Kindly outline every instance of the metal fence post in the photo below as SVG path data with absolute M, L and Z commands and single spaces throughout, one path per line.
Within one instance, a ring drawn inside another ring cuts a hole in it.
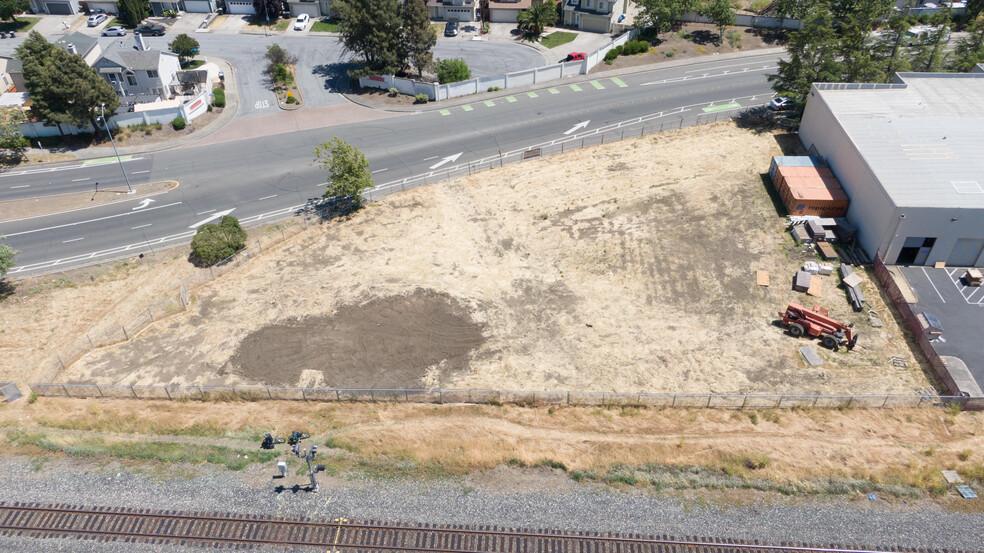
M 153 316 L 150 308 L 148 308 L 147 311 L 147 313 L 152 322 L 155 320 Z
M 890 396 L 886 395 L 882 406 L 880 407 L 883 409 L 886 407 L 889 397 Z
M 69 392 L 68 394 L 67 388 L 65 384 L 62 384 L 62 387 L 66 397 L 70 397 Z
M 93 348 L 95 347 L 91 339 L 87 333 L 86 336 L 86 337 L 89 343 L 91 348 Z
M 268 397 L 268 398 L 272 400 L 272 393 L 269 387 L 267 387 Z
M 65 368 L 64 364 L 60 358 L 60 356 L 56 356 L 56 358 L 58 361 L 60 365 L 62 370 L 65 370 Z
M 339 402 L 340 400 L 340 393 L 336 388 L 336 398 Z
M 306 395 L 305 388 L 301 388 L 302 398 L 302 400 L 307 401 Z
M 443 390 L 439 390 L 440 398 L 440 404 L 444 405 L 442 404 L 444 403 L 443 396 Z
M 124 325 L 121 325 L 121 329 L 124 335 L 126 341 L 129 341 L 129 338 Z
M 130 388 L 131 393 L 135 399 L 137 396 L 134 389 L 134 386 L 131 385 L 129 388 Z
M 170 394 L 168 389 L 167 386 L 163 386 L 164 390 L 169 400 L 171 400 L 173 399 Z

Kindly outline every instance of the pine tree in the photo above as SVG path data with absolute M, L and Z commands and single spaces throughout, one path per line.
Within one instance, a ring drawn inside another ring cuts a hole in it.
M 984 13 L 971 21 L 967 28 L 967 36 L 956 45 L 950 65 L 951 70 L 962 72 L 969 72 L 973 70 L 977 64 L 984 63 Z
M 778 60 L 778 73 L 767 76 L 768 80 L 773 83 L 773 88 L 778 94 L 790 97 L 799 102 L 804 101 L 813 82 L 835 82 L 843 80 L 843 64 L 838 60 L 839 38 L 833 26 L 833 15 L 827 10 L 817 10 L 808 16 L 800 30 L 791 33 L 787 46 L 789 60 Z
M 909 20 L 909 5 L 906 5 L 902 10 L 894 11 L 889 18 L 885 29 L 873 46 L 873 51 L 883 75 L 885 82 L 892 82 L 895 74 L 900 72 L 912 71 L 907 46 L 907 34 L 911 24 Z
M 353 77 L 377 74 L 392 74 L 406 66 L 406 55 L 402 41 L 402 16 L 400 6 L 397 0 L 335 0 L 332 4 L 339 20 L 341 40 L 346 49 L 353 53 L 364 63 L 364 67 L 348 72 Z
M 931 29 L 915 48 L 915 55 L 912 63 L 914 70 L 921 72 L 936 72 L 945 69 L 947 56 L 946 47 L 950 34 L 951 15 L 950 8 L 946 7 L 945 9 L 931 16 L 929 23 Z
M 893 8 L 894 0 L 842 0 L 832 5 L 835 27 L 840 39 L 839 52 L 844 65 L 844 81 L 852 83 L 857 82 L 874 82 L 883 80 L 877 59 L 873 57 L 869 37 L 877 22 L 887 17 Z
M 28 0 L 0 0 L 0 19 L 4 20 L 9 19 L 16 22 L 16 15 L 22 13 L 30 8 L 30 4 Z
M 118 0 L 117 7 L 119 11 L 119 18 L 123 21 L 125 25 L 131 28 L 138 26 L 141 22 L 149 16 L 149 3 L 145 0 Z
M 403 40 L 407 64 L 415 68 L 420 76 L 433 62 L 432 48 L 437 43 L 437 34 L 430 20 L 425 0 L 406 0 L 404 5 L 403 22 Z

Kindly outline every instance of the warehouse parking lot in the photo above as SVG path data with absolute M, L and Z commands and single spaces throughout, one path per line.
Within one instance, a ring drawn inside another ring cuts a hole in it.
M 942 339 L 931 342 L 938 355 L 957 357 L 964 362 L 979 386 L 984 390 L 984 357 L 982 353 L 982 331 L 984 327 L 984 287 L 969 287 L 964 285 L 961 279 L 965 269 L 957 268 L 937 268 L 908 266 L 900 268 L 910 287 L 918 296 L 918 303 L 911 305 L 915 314 L 928 312 L 936 316 L 943 325 Z

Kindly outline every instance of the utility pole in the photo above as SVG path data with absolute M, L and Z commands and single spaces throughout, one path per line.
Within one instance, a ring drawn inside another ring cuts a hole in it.
M 131 186 L 124 168 L 122 161 L 120 157 L 110 130 L 108 122 L 105 116 L 104 110 L 105 104 L 102 102 L 101 107 L 102 121 L 110 138 L 111 142 L 126 183 L 128 188 L 127 194 L 132 194 L 134 191 Z

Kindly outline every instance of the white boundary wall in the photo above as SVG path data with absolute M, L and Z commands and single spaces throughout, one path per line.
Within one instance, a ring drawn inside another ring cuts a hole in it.
M 791 18 L 783 18 L 759 16 L 744 14 L 735 14 L 735 26 L 739 26 L 761 28 L 770 28 L 796 30 L 800 29 L 802 25 L 801 21 Z M 679 17 L 680 21 L 713 24 L 714 22 L 711 18 L 692 12 Z
M 401 94 L 426 94 L 430 100 L 443 100 L 487 91 L 495 86 L 501 89 L 516 88 L 555 80 L 570 76 L 586 74 L 599 63 L 603 61 L 605 54 L 610 50 L 627 42 L 639 34 L 637 29 L 632 29 L 595 51 L 587 55 L 585 60 L 545 66 L 496 76 L 483 77 L 447 84 L 424 83 L 389 75 L 361 77 L 359 81 L 360 86 L 378 88 L 388 90 L 395 87 Z

